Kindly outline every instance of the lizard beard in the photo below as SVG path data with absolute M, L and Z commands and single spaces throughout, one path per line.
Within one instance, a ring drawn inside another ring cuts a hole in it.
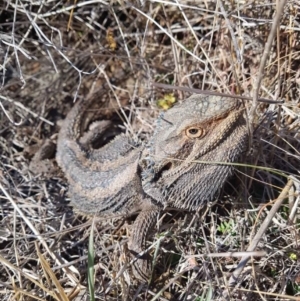
M 231 162 L 237 162 L 241 154 L 245 151 L 245 147 L 248 136 L 244 126 L 237 126 L 228 137 L 218 146 L 202 156 L 197 158 L 191 162 L 174 160 L 176 161 L 169 160 L 160 166 L 160 170 L 155 171 L 155 167 L 152 167 L 152 172 L 145 173 L 142 180 L 143 190 L 157 202 L 161 204 L 165 207 L 179 208 L 187 210 L 195 210 L 209 202 L 213 201 L 219 191 L 223 186 L 227 179 L 232 173 L 234 168 Z

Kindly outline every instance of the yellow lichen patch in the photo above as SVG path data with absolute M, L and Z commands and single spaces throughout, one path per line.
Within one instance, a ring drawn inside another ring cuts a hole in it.
M 162 98 L 157 101 L 157 105 L 158 107 L 163 109 L 166 110 L 170 108 L 176 101 L 175 96 L 174 98 L 174 94 L 170 93 L 171 94 L 167 94 Z
M 289 256 L 290 259 L 294 261 L 298 260 L 297 259 L 297 254 L 293 253 L 290 253 Z

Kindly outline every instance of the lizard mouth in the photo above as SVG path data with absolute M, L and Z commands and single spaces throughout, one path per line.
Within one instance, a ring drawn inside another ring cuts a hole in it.
M 157 172 L 155 176 L 155 180 L 159 180 L 160 178 L 164 176 L 165 173 L 171 169 L 173 165 L 172 162 L 167 162 L 167 163 L 160 167 L 160 168 Z

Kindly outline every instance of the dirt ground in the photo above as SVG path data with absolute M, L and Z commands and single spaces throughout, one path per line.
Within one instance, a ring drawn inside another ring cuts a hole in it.
M 5 0 L 0 3 L 0 260 L 0 300 L 271 300 L 300 300 L 300 218 L 299 214 L 300 164 L 300 1 L 287 1 L 282 9 L 280 1 L 126 1 L 99 1 Z M 110 220 L 79 215 L 69 204 L 68 186 L 63 174 L 55 162 L 55 148 L 37 168 L 31 168 L 36 153 L 44 143 L 52 141 L 55 145 L 61 122 L 76 101 L 88 97 L 105 99 L 111 106 L 113 115 L 119 113 L 117 129 L 145 142 L 153 131 L 155 117 L 163 110 L 194 93 L 191 88 L 250 97 L 244 103 L 247 109 L 251 136 L 247 152 L 214 204 L 210 204 L 197 213 L 179 212 L 166 212 L 148 243 L 149 251 L 155 259 L 151 284 L 136 283 L 131 271 L 127 247 L 128 237 L 135 217 L 120 217 Z M 238 280 L 232 283 L 241 257 L 237 252 L 249 251 L 252 247 L 255 253 L 240 272 Z M 266 100 L 255 102 L 255 95 Z

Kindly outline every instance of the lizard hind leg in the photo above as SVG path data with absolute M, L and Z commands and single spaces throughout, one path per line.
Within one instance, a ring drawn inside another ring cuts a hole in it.
M 155 206 L 149 206 L 149 208 L 141 212 L 136 219 L 133 226 L 132 232 L 129 243 L 129 249 L 133 257 L 137 258 L 132 267 L 133 274 L 136 279 L 142 282 L 148 282 L 152 270 L 151 263 L 151 258 L 148 253 L 144 254 L 146 247 L 146 241 L 148 237 L 156 223 L 158 218 L 161 211 L 162 210 Z

